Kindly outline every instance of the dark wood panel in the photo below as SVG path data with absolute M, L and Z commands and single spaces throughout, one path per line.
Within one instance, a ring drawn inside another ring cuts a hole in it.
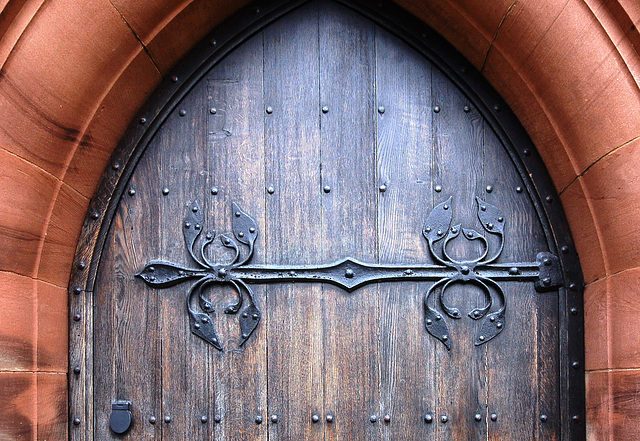
M 480 324 L 469 317 L 467 313 L 485 303 L 483 292 L 473 284 L 454 283 L 446 290 L 444 297 L 447 304 L 460 310 L 462 318 L 455 320 L 443 314 L 450 330 L 451 350 L 447 351 L 443 344 L 432 339 L 431 343 L 436 346 L 437 415 L 439 439 L 466 441 L 470 439 L 480 439 L 486 436 L 486 386 L 487 366 L 485 360 L 486 345 L 475 347 L 474 343 Z M 432 69 L 432 105 L 434 142 L 433 169 L 433 206 L 451 198 L 450 207 L 453 213 L 452 225 L 460 225 L 464 228 L 472 228 L 479 232 L 484 232 L 478 223 L 476 196 L 483 197 L 485 182 L 484 175 L 482 118 L 475 112 L 464 112 L 469 102 L 441 71 Z M 479 256 L 482 251 L 478 241 L 468 241 L 461 235 L 447 247 L 453 259 L 470 260 Z M 482 417 L 482 422 L 476 422 L 474 416 L 478 412 Z M 439 422 L 444 414 L 449 420 L 445 423 Z M 436 186 L 440 186 L 440 191 L 436 191 Z
M 266 187 L 273 187 L 274 193 L 266 195 L 266 220 L 265 224 L 266 262 L 272 264 L 321 264 L 322 241 L 321 236 L 320 142 L 318 98 L 319 83 L 318 42 L 318 18 L 317 5 L 311 4 L 293 13 L 285 20 L 264 31 L 264 103 L 274 111 L 265 115 Z M 279 440 L 324 440 L 324 421 L 313 423 L 312 415 L 323 417 L 323 355 L 322 288 L 320 284 L 295 283 L 271 285 L 267 287 L 268 401 L 269 413 L 279 415 L 278 423 L 270 425 L 269 438 Z
M 432 259 L 422 235 L 422 229 L 432 202 L 431 165 L 432 144 L 430 135 L 432 130 L 431 93 L 431 64 L 378 26 L 376 32 L 376 89 L 379 112 L 377 118 L 377 162 L 379 262 L 385 264 L 411 263 L 416 264 L 432 263 Z M 423 299 L 428 283 L 401 283 L 379 284 L 380 308 L 382 414 L 392 417 L 382 432 L 382 439 L 392 441 L 426 439 L 434 434 L 433 425 L 424 424 L 424 416 L 435 410 L 437 392 L 434 379 L 436 342 L 426 333 L 424 325 Z
M 328 263 L 346 257 L 372 262 L 377 260 L 377 189 L 375 173 L 375 62 L 374 27 L 372 23 L 340 6 L 328 3 L 321 8 L 319 15 L 320 105 L 329 109 L 321 114 L 322 186 L 331 189 L 322 196 L 322 224 L 323 260 Z M 335 421 L 327 427 L 325 440 L 380 439 L 381 423 L 370 423 L 370 417 L 375 414 L 380 420 L 380 338 L 378 326 L 380 312 L 377 286 L 363 287 L 351 294 L 327 284 L 323 285 L 325 340 L 324 354 L 325 372 L 325 409 L 335 415 Z

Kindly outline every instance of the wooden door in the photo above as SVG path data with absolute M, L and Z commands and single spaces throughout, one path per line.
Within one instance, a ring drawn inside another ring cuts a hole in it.
M 89 272 L 76 271 L 72 285 L 71 364 L 79 367 L 70 380 L 72 439 L 206 440 L 576 440 L 584 437 L 582 417 L 581 275 L 561 207 L 534 149 L 508 109 L 456 54 L 429 31 L 416 40 L 415 23 L 389 4 L 376 12 L 356 3 L 314 1 L 275 4 L 241 13 L 239 20 L 204 43 L 158 93 L 122 143 L 88 218 L 78 259 L 92 259 Z M 112 422 L 131 414 L 123 435 Z

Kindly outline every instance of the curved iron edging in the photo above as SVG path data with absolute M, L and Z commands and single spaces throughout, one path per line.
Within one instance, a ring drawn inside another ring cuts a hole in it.
M 584 388 L 584 327 L 582 307 L 584 282 L 577 254 L 559 198 L 540 156 L 525 130 L 508 106 L 480 73 L 444 39 L 418 19 L 388 0 L 373 4 L 359 0 L 335 0 L 368 18 L 412 47 L 436 66 L 458 87 L 485 119 L 502 143 L 518 171 L 543 227 L 550 251 L 560 257 L 566 283 L 559 291 L 559 320 L 561 331 L 560 352 L 568 356 L 561 361 L 562 402 L 569 406 L 562 406 L 562 433 L 570 440 L 584 440 L 586 436 L 584 420 L 585 405 Z M 92 293 L 103 248 L 115 211 L 137 164 L 156 132 L 179 103 L 208 71 L 249 38 L 276 20 L 311 0 L 270 0 L 261 1 L 240 10 L 195 47 L 190 54 L 173 69 L 172 74 L 163 80 L 126 132 L 120 144 L 115 151 L 88 210 L 78 244 L 70 278 L 70 370 L 80 367 L 80 373 L 70 377 L 70 424 L 80 413 L 88 423 L 83 431 L 72 425 L 70 439 L 82 439 L 90 433 L 91 404 L 84 399 L 92 392 L 92 377 L 86 373 L 92 370 L 91 333 Z

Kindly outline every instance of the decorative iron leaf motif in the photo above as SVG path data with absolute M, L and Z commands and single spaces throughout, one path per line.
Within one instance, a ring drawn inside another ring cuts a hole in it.
M 241 243 L 252 246 L 256 239 L 257 235 L 257 225 L 255 221 L 239 208 L 237 204 L 233 203 L 233 232 L 236 239 Z
M 149 285 L 158 288 L 162 288 L 171 286 L 195 277 L 200 277 L 205 274 L 200 270 L 184 268 L 167 262 L 159 261 L 151 261 L 144 267 L 142 271 L 136 274 L 136 276 L 141 278 Z
M 423 234 L 430 244 L 444 238 L 448 231 L 452 221 L 452 211 L 451 204 L 452 196 L 448 200 L 434 207 L 423 227 Z
M 478 205 L 478 217 L 484 229 L 489 232 L 495 234 L 503 234 L 504 230 L 504 218 L 497 207 L 488 203 L 477 197 L 476 198 Z

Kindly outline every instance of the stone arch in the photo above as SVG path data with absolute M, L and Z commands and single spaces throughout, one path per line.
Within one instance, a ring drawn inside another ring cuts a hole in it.
M 143 102 L 164 77 L 171 75 L 171 67 L 211 30 L 247 2 L 166 0 L 150 3 L 97 0 L 78 2 L 31 0 L 9 0 L 0 12 L 0 163 L 2 183 L 0 229 L 3 245 L 0 249 L 0 339 L 4 355 L 0 359 L 0 378 L 21 391 L 21 405 L 7 407 L 1 421 L 26 421 L 22 424 L 0 425 L 0 433 L 34 438 L 48 435 L 59 439 L 66 430 L 66 398 L 67 346 L 66 288 L 78 237 L 89 202 L 116 145 Z M 622 397 L 636 389 L 640 376 L 640 329 L 635 316 L 634 288 L 640 275 L 640 221 L 640 176 L 637 164 L 640 147 L 639 31 L 640 7 L 628 0 L 498 1 L 488 6 L 461 1 L 401 0 L 396 2 L 439 32 L 479 69 L 511 106 L 541 153 L 568 214 L 587 283 L 585 299 L 589 439 L 634 439 L 640 428 L 633 418 L 640 410 Z

